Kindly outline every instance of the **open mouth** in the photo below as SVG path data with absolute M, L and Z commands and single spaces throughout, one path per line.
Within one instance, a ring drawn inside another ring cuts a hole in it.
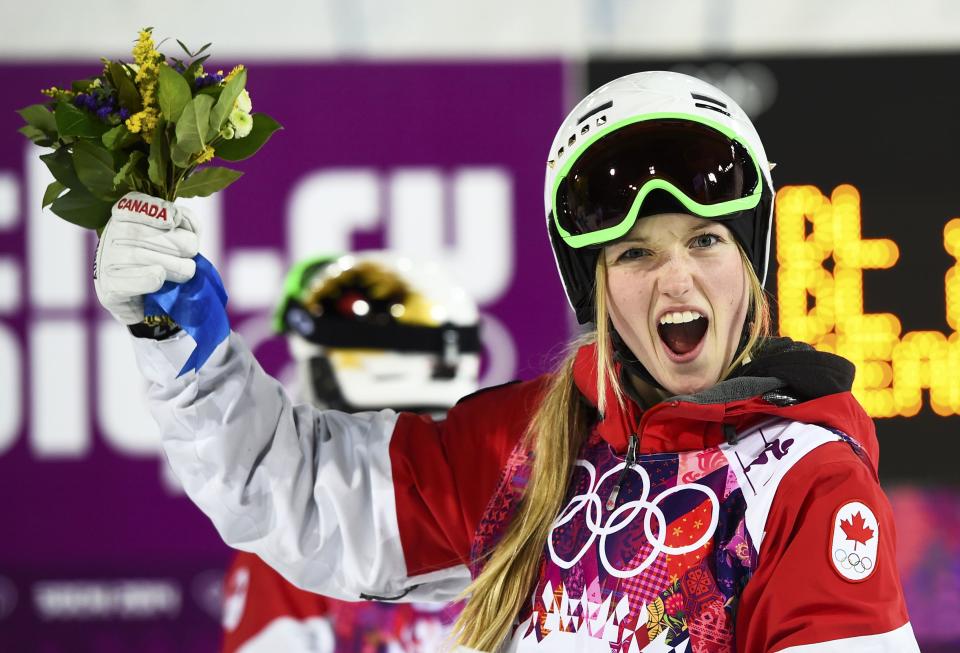
M 696 311 L 677 311 L 666 313 L 661 317 L 657 328 L 659 336 L 669 350 L 678 357 L 686 357 L 696 350 L 705 336 L 709 320 Z

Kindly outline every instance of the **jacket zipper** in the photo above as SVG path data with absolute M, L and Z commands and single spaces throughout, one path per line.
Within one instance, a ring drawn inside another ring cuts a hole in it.
M 629 438 L 628 448 L 625 460 L 625 465 L 618 479 L 617 483 L 611 492 L 607 500 L 606 505 L 607 510 L 613 510 L 616 504 L 616 501 L 627 474 L 636 462 L 638 443 L 637 435 L 633 434 Z

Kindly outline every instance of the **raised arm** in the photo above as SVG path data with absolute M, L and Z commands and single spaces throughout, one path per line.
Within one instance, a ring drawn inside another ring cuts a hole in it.
M 181 331 L 165 337 L 142 333 L 134 340 L 138 362 L 149 383 L 150 407 L 161 428 L 164 450 L 190 498 L 210 517 L 226 542 L 232 546 L 255 553 L 299 587 L 354 601 L 364 596 L 448 601 L 464 588 L 469 576 L 460 559 L 453 555 L 429 573 L 411 576 L 407 571 L 398 522 L 389 446 L 399 416 L 390 411 L 352 415 L 293 405 L 279 383 L 264 372 L 238 336 L 232 333 L 197 371 L 177 377 L 195 342 Z M 117 208 L 98 245 L 97 291 L 103 305 L 125 324 L 134 325 L 143 319 L 141 295 L 157 290 L 165 280 L 183 281 L 193 275 L 190 260 L 197 248 L 192 221 L 175 204 L 163 202 L 167 220 Z M 437 440 L 438 425 L 419 423 L 426 440 Z M 434 519 L 429 512 L 418 517 Z

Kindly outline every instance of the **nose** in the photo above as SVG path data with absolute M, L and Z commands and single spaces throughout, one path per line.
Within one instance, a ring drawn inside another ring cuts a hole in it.
M 693 288 L 693 274 L 692 261 L 682 253 L 672 253 L 659 269 L 658 287 L 661 293 L 672 298 L 681 298 Z

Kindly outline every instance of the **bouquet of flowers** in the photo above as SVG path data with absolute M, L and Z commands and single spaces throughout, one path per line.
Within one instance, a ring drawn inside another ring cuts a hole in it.
M 103 59 L 103 71 L 95 77 L 73 82 L 69 89 L 51 88 L 41 92 L 51 99 L 48 104 L 34 104 L 18 111 L 27 124 L 19 130 L 36 144 L 54 149 L 41 157 L 55 179 L 47 188 L 42 202 L 61 218 L 86 228 L 101 230 L 110 217 L 112 204 L 129 191 L 137 191 L 172 201 L 179 197 L 207 196 L 228 186 L 243 174 L 230 168 L 208 165 L 214 158 L 235 162 L 253 155 L 281 125 L 264 113 L 251 113 L 253 103 L 246 88 L 247 70 L 239 64 L 227 74 L 205 72 L 208 44 L 193 52 L 178 40 L 186 58 L 166 57 L 156 49 L 151 28 L 142 29 L 133 50 L 133 63 Z

